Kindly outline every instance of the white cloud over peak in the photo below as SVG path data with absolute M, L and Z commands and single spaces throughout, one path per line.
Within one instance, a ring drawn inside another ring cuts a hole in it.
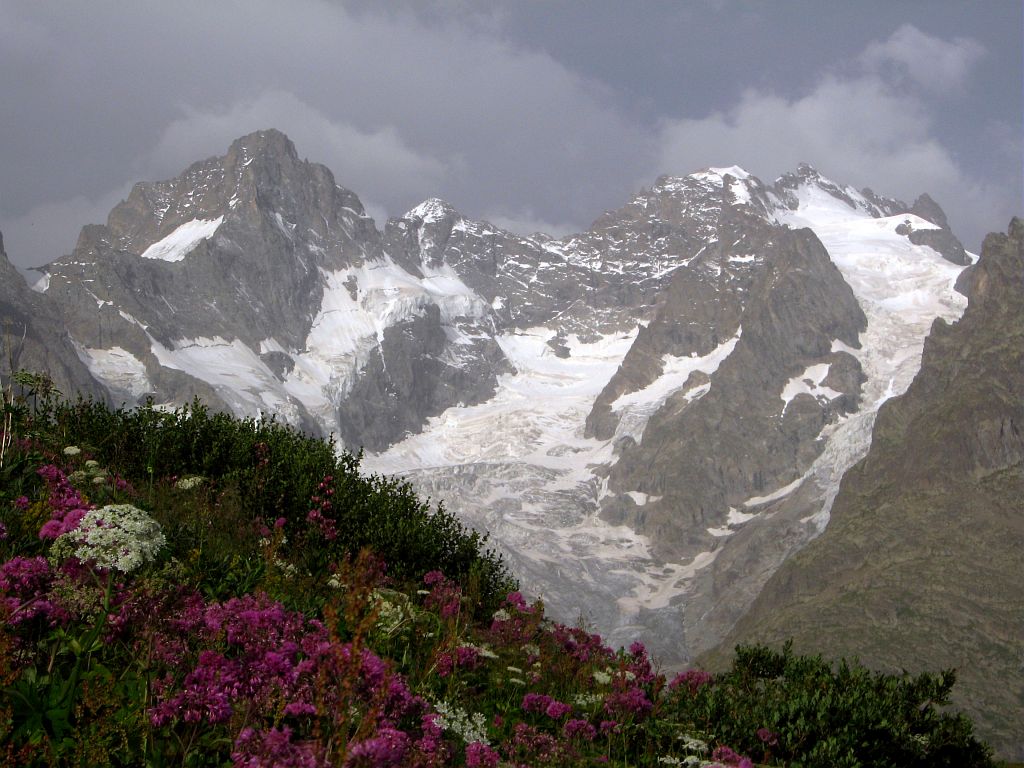
M 1006 190 L 971 176 L 933 133 L 938 105 L 925 96 L 903 88 L 903 76 L 882 65 L 887 61 L 897 61 L 915 79 L 931 69 L 952 82 L 965 83 L 979 46 L 971 41 L 945 42 L 908 26 L 899 28 L 886 42 L 869 44 L 851 71 L 825 73 L 809 90 L 792 98 L 761 90 L 747 90 L 731 108 L 698 118 L 669 119 L 661 123 L 656 167 L 662 172 L 685 173 L 710 164 L 740 164 L 768 182 L 805 160 L 838 182 L 871 187 L 880 193 L 911 201 L 927 190 L 946 209 L 953 227 L 962 235 L 968 248 L 977 248 L 981 233 L 959 225 L 992 220 L 994 213 L 1005 222 L 1013 213 L 1006 204 Z
M 143 161 L 162 174 L 176 174 L 198 158 L 223 154 L 234 139 L 258 129 L 275 128 L 284 132 L 295 144 L 300 155 L 328 166 L 335 175 L 337 183 L 360 194 L 402 188 L 427 197 L 448 177 L 458 172 L 461 164 L 457 157 L 438 158 L 412 149 L 394 126 L 384 125 L 373 130 L 362 130 L 346 121 L 333 119 L 287 91 L 269 90 L 252 99 L 239 100 L 225 109 L 207 110 L 186 107 L 183 116 L 173 122 L 165 129 L 156 146 Z
M 986 53 L 985 48 L 973 39 L 959 37 L 952 40 L 945 40 L 926 34 L 911 24 L 903 24 L 886 40 L 869 44 L 860 57 L 860 62 L 869 69 L 875 71 L 897 70 L 919 85 L 935 93 L 958 91 L 965 87 L 974 64 Z

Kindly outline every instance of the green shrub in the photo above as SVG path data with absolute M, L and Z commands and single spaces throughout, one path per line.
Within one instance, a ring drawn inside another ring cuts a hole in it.
M 836 667 L 819 656 L 800 656 L 793 654 L 790 642 L 779 652 L 763 646 L 738 646 L 732 668 L 692 696 L 679 689 L 673 702 L 680 717 L 708 725 L 718 739 L 750 755 L 768 757 L 787 765 L 826 768 L 838 766 L 992 766 L 990 751 L 973 737 L 971 721 L 961 714 L 943 712 L 956 678 L 951 669 L 937 674 L 891 675 L 870 671 L 856 662 L 840 661 Z

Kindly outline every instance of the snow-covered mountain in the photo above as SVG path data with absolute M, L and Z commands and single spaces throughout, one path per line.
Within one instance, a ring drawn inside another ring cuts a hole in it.
M 913 206 L 833 183 L 806 165 L 769 185 L 736 166 L 664 178 L 619 209 L 602 214 L 588 231 L 557 240 L 541 235 L 522 237 L 465 217 L 443 201 L 430 199 L 378 230 L 354 194 L 338 186 L 326 168 L 302 160 L 283 134 L 267 130 L 237 140 L 225 156 L 197 163 L 175 180 L 137 185 L 104 226 L 85 227 L 74 253 L 47 265 L 44 296 L 60 308 L 79 358 L 118 403 L 150 397 L 169 406 L 198 397 L 243 416 L 271 412 L 309 431 L 337 434 L 348 449 L 366 448 L 366 469 L 401 474 L 475 526 L 490 531 L 525 584 L 565 620 L 583 615 L 616 642 L 642 636 L 665 662 L 680 662 L 715 643 L 736 621 L 780 563 L 824 529 L 841 475 L 867 451 L 877 406 L 905 390 L 919 367 L 922 344 L 934 318 L 956 319 L 966 303 L 953 285 L 969 257 L 947 227 L 941 208 L 924 195 Z
M 652 305 L 637 304 L 631 324 L 581 334 L 563 329 L 558 320 L 504 334 L 497 339 L 518 373 L 500 377 L 497 397 L 478 405 L 451 409 L 429 420 L 424 430 L 365 460 L 371 470 L 399 473 L 482 529 L 490 530 L 511 554 L 517 572 L 567 618 L 582 615 L 619 642 L 640 634 L 663 659 L 679 661 L 714 644 L 743 612 L 779 563 L 823 530 L 842 474 L 866 452 L 877 407 L 906 388 L 917 371 L 924 339 L 935 317 L 958 318 L 967 300 L 953 288 L 961 268 L 930 247 L 912 243 L 908 234 L 939 228 L 901 205 L 839 187 L 806 167 L 770 188 L 736 167 L 665 179 L 621 210 L 604 215 L 591 231 L 558 244 L 581 262 L 623 253 L 636 254 L 628 265 L 667 263 L 670 278 Z M 603 275 L 619 266 L 604 262 Z

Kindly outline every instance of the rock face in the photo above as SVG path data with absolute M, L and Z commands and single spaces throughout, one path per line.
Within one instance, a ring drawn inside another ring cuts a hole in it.
M 32 372 L 48 374 L 59 391 L 66 394 L 79 393 L 103 400 L 106 395 L 103 387 L 93 379 L 78 357 L 57 309 L 46 297 L 31 291 L 22 277 L 9 261 L 0 235 L 0 333 L 0 374 L 5 381 L 11 372 L 21 369 Z
M 338 186 L 326 167 L 299 160 L 293 144 L 278 131 L 263 131 L 235 141 L 225 156 L 197 163 L 174 180 L 136 185 L 128 199 L 112 210 L 106 226 L 85 227 L 73 254 L 48 266 L 49 293 L 64 309 L 69 327 L 94 375 L 106 383 L 115 399 L 134 403 L 147 396 L 172 405 L 196 396 L 246 417 L 272 411 L 310 432 L 340 434 L 349 447 L 379 449 L 421 426 L 428 415 L 492 392 L 496 375 L 508 368 L 492 343 L 462 342 L 463 325 L 487 319 L 490 312 L 454 274 L 413 276 L 396 266 L 384 252 L 382 237 L 354 194 Z M 455 359 L 471 361 L 465 368 L 453 369 Z
M 905 395 L 888 401 L 878 414 L 869 454 L 844 476 L 826 531 L 782 566 L 709 661 L 718 663 L 735 643 L 758 640 L 779 643 L 792 636 L 800 649 L 856 657 L 877 668 L 919 670 L 957 668 L 956 702 L 977 720 L 980 732 L 1008 759 L 1024 759 L 1024 672 L 1021 665 L 1021 639 L 1024 635 L 1024 578 L 1019 564 L 1024 538 L 1024 220 L 1014 218 L 1007 235 L 988 235 L 970 281 L 970 305 L 955 325 L 936 320 L 925 346 L 920 370 Z
M 950 229 L 945 214 L 939 205 L 927 194 L 923 194 L 915 202 L 909 212 L 935 225 L 938 229 L 913 229 L 908 225 L 908 235 L 911 242 L 920 245 L 927 245 L 943 255 L 948 260 L 955 264 L 966 265 L 971 263 L 961 242 L 955 236 Z
M 733 350 L 706 382 L 700 378 L 672 396 L 648 424 L 640 444 L 625 452 L 610 472 L 610 489 L 632 489 L 659 499 L 641 506 L 606 504 L 605 513 L 613 522 L 624 522 L 660 543 L 658 548 L 668 557 L 692 556 L 712 549 L 717 529 L 727 525 L 728 510 L 800 478 L 820 451 L 817 439 L 825 425 L 858 405 L 861 380 L 859 361 L 844 351 L 832 351 L 835 340 L 855 347 L 867 321 L 853 293 L 815 235 L 807 229 L 772 233 L 773 240 L 758 242 L 754 249 L 766 264 L 750 286 L 744 306 L 737 312 Z M 791 400 L 783 401 L 778 394 L 788 380 L 803 377 L 814 367 L 822 367 L 840 389 L 821 384 L 835 393 L 831 400 L 820 400 L 806 392 L 795 393 Z M 656 321 L 650 327 L 664 327 Z

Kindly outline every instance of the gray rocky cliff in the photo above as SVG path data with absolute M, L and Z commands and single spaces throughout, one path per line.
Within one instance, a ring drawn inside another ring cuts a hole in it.
M 375 348 L 352 388 L 338 407 L 339 435 L 346 445 L 361 445 L 368 451 L 380 451 L 404 436 L 419 432 L 425 417 L 438 414 L 452 406 L 485 401 L 494 394 L 496 374 L 512 370 L 497 344 L 488 339 L 476 342 L 472 350 L 461 350 L 449 344 L 437 305 L 430 306 L 424 313 L 387 329 L 379 346 Z
M 859 657 L 867 664 L 880 669 L 917 671 L 956 667 L 958 680 L 953 699 L 976 719 L 979 731 L 1006 759 L 1024 758 L 1024 676 L 1020 664 L 1020 638 L 1024 636 L 1024 584 L 1019 566 L 1024 540 L 1024 300 L 1024 222 L 1014 218 L 1008 233 L 987 236 L 971 282 L 969 306 L 953 326 L 937 319 L 926 342 L 920 370 L 905 395 L 889 401 L 880 409 L 868 455 L 845 475 L 826 531 L 799 553 L 788 559 L 769 581 L 748 612 L 706 661 L 718 666 L 736 642 L 795 640 L 798 650 Z
M 586 435 L 605 440 L 614 437 L 620 421 L 612 406 L 619 397 L 644 389 L 663 374 L 665 357 L 705 356 L 736 333 L 750 288 L 766 266 L 764 255 L 779 230 L 763 218 L 768 201 L 760 182 L 746 182 L 744 190 L 754 190 L 749 203 L 738 205 L 730 189 L 741 181 L 726 173 L 719 188 L 700 179 L 660 179 L 644 209 L 657 208 L 658 222 L 649 225 L 665 243 L 664 248 L 686 255 L 672 271 L 668 285 L 656 295 L 653 319 L 643 327 L 621 366 L 599 395 L 587 420 Z
M 860 385 L 859 364 L 848 353 L 832 351 L 836 339 L 854 347 L 866 323 L 856 299 L 817 238 L 808 230 L 789 231 L 777 227 L 758 247 L 764 262 L 734 323 L 742 329 L 733 351 L 705 381 L 698 381 L 673 396 L 649 420 L 639 445 L 624 452 L 609 475 L 609 489 L 619 495 L 604 507 L 604 515 L 615 522 L 623 521 L 650 535 L 667 553 L 692 556 L 711 547 L 715 538 L 707 529 L 726 524 L 725 512 L 732 506 L 798 479 L 822 449 L 818 438 L 823 426 L 857 405 Z M 807 394 L 796 394 L 788 404 L 779 397 L 788 381 L 815 364 L 827 365 L 842 396 L 824 401 Z M 658 498 L 639 507 L 623 498 L 627 490 Z
M 245 416 L 271 410 L 309 432 L 344 434 L 348 447 L 382 447 L 419 428 L 428 416 L 492 391 L 496 374 L 507 368 L 493 343 L 480 343 L 478 356 L 447 339 L 430 290 L 404 285 L 401 271 L 379 283 L 376 276 L 396 271 L 383 247 L 384 239 L 353 193 L 337 185 L 327 168 L 299 159 L 293 144 L 279 131 L 267 130 L 234 141 L 226 155 L 196 163 L 174 180 L 136 184 L 128 198 L 112 210 L 106 225 L 85 227 L 72 254 L 49 265 L 49 295 L 62 307 L 74 338 L 116 397 L 134 403 L 147 396 L 166 403 L 181 403 L 195 397 Z M 346 313 L 363 316 L 363 336 L 344 341 L 352 332 L 337 324 Z M 457 323 L 462 308 L 479 321 L 480 307 L 450 308 L 443 323 Z M 404 293 L 394 309 L 388 309 L 389 291 Z M 376 331 L 367 326 L 374 311 L 384 315 Z M 467 362 L 457 374 L 444 361 Z M 361 397 L 366 392 L 390 393 L 390 397 Z M 398 345 L 409 333 L 426 335 Z M 405 374 L 410 367 L 422 374 L 410 379 Z
M 380 254 L 380 238 L 355 195 L 337 186 L 327 168 L 299 160 L 291 142 L 277 131 L 264 131 L 235 141 L 225 156 L 196 163 L 173 181 L 136 184 L 127 200 L 112 209 L 106 226 L 85 227 L 72 254 L 49 265 L 51 293 L 65 305 L 76 299 L 85 304 L 111 301 L 146 327 L 160 343 L 208 335 L 213 327 L 224 338 L 239 339 L 251 347 L 272 335 L 285 347 L 302 346 L 310 327 L 309 307 L 317 305 L 323 292 L 319 271 L 336 269 Z M 222 222 L 173 261 L 160 257 L 140 258 L 150 247 L 195 222 L 218 222 Z M 78 329 L 85 345 L 103 344 L 98 322 Z
M 0 370 L 5 380 L 12 372 L 20 370 L 48 375 L 57 389 L 68 396 L 80 394 L 106 401 L 107 392 L 90 374 L 79 358 L 56 305 L 46 296 L 32 291 L 9 260 L 0 233 Z
M 921 194 L 908 212 L 936 225 L 939 229 L 915 229 L 905 224 L 908 238 L 913 244 L 930 246 L 950 262 L 960 265 L 967 265 L 972 262 L 959 239 L 953 234 L 949 226 L 946 215 L 938 203 L 927 194 Z

